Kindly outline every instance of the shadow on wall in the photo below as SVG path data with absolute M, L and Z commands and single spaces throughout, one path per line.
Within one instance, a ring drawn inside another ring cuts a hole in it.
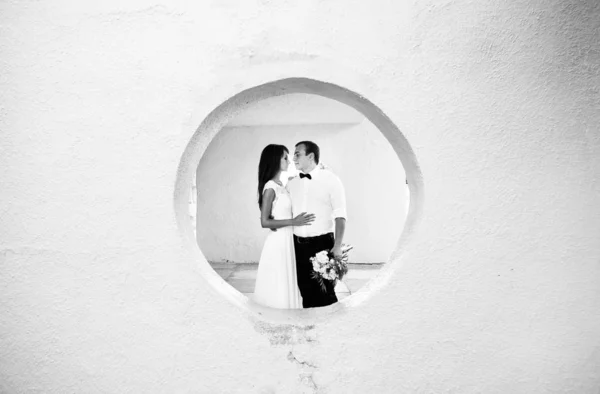
M 208 147 L 198 166 L 195 193 L 190 202 L 190 217 L 195 221 L 197 242 L 210 263 L 257 263 L 268 230 L 261 228 L 257 197 L 257 172 L 260 153 L 265 146 L 272 143 L 285 145 L 292 153 L 296 143 L 302 140 L 312 140 L 321 147 L 321 161 L 341 178 L 345 188 L 348 218 L 344 241 L 355 246 L 350 255 L 350 262 L 360 264 L 381 264 L 388 260 L 401 234 L 407 213 L 409 193 L 402 164 L 386 139 L 364 116 L 349 106 L 321 96 L 306 94 L 289 94 L 260 101 L 241 114 L 220 131 Z

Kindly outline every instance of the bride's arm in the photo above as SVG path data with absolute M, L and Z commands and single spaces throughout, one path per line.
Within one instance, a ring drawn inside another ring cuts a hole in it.
M 300 226 L 309 225 L 314 219 L 314 214 L 307 214 L 304 212 L 292 219 L 277 220 L 271 218 L 272 205 L 275 198 L 275 191 L 271 188 L 264 190 L 261 208 L 261 227 L 273 229 L 290 226 Z

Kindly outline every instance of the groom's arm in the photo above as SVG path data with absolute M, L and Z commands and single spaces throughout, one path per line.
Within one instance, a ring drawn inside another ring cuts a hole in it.
M 332 252 L 335 258 L 341 258 L 342 256 L 341 248 L 345 231 L 346 219 L 338 216 L 335 220 L 335 238 L 334 247 L 332 248 Z
M 331 251 L 336 258 L 341 258 L 342 254 L 341 250 L 346 226 L 346 206 L 345 191 L 340 179 L 334 175 L 334 178 L 331 183 L 331 192 L 330 192 L 332 211 L 332 215 L 335 219 L 335 238 L 334 245 Z

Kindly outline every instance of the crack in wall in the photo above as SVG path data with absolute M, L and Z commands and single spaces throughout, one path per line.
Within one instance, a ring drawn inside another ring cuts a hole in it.
M 313 393 L 318 393 L 318 387 L 314 381 L 313 378 L 312 373 L 307 373 L 303 374 L 300 374 L 300 382 L 306 386 L 307 386 L 313 390 Z
M 292 351 L 290 351 L 287 357 L 288 361 L 295 363 L 299 364 L 297 365 L 305 366 L 311 368 L 317 368 L 317 366 L 307 361 L 301 361 L 296 358 Z
M 301 372 L 299 374 L 299 380 L 301 384 L 307 387 L 311 390 L 313 394 L 318 392 L 319 389 L 313 378 L 313 374 L 318 367 L 315 364 L 308 361 L 301 361 L 294 355 L 293 350 L 290 350 L 287 356 L 287 360 L 294 364 L 298 365 L 301 369 Z

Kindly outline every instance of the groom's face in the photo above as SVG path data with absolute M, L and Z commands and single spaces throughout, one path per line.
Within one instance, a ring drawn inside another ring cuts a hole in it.
M 295 149 L 294 156 L 293 160 L 296 168 L 300 171 L 305 171 L 305 169 L 309 168 L 312 162 L 312 156 L 306 156 L 306 152 L 304 144 L 299 144 Z

